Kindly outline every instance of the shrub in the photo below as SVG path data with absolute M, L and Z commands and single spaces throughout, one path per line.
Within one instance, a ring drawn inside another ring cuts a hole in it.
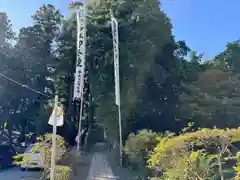
M 51 163 L 52 139 L 52 134 L 46 134 L 42 136 L 41 136 L 38 138 L 37 139 L 41 148 L 40 152 L 42 160 L 43 160 L 45 167 L 42 180 L 49 180 L 50 178 L 50 167 Z M 58 164 L 65 158 L 67 150 L 66 145 L 64 138 L 58 135 L 57 134 L 56 141 L 56 164 Z M 55 168 L 55 180 L 69 180 L 71 176 L 71 171 L 72 171 L 70 167 L 66 165 L 56 165 Z
M 35 146 L 33 146 L 29 151 L 35 153 L 33 152 L 39 151 L 40 153 L 42 166 L 44 169 L 43 174 L 41 178 L 41 180 L 48 180 L 50 175 L 51 158 L 52 146 L 52 134 L 45 134 L 37 138 L 37 142 Z M 56 137 L 56 164 L 59 164 L 65 158 L 67 150 L 66 144 L 63 137 L 62 137 L 58 135 Z M 65 165 L 56 165 L 55 174 L 55 180 L 69 180 L 71 175 L 72 170 L 69 166 Z M 14 164 L 20 165 L 21 164 L 26 164 L 30 160 L 28 156 L 24 156 L 24 154 L 18 154 L 13 158 L 15 159 Z
M 236 129 L 204 129 L 193 132 L 184 133 L 177 136 L 169 137 L 164 137 L 158 144 L 149 158 L 148 163 L 149 167 L 158 171 L 160 173 L 156 177 L 160 179 L 187 179 L 215 179 L 214 175 L 219 177 L 224 178 L 224 165 L 228 159 L 228 157 L 236 155 L 236 149 L 232 146 L 234 142 L 239 141 L 240 135 L 240 128 Z M 192 157 L 197 157 L 193 161 Z M 200 162 L 203 164 L 200 167 Z M 183 176 L 187 174 L 189 176 Z
M 146 170 L 147 172 L 146 166 L 146 162 L 148 158 L 149 152 L 151 152 L 153 150 L 157 143 L 157 134 L 151 131 L 145 129 L 140 131 L 137 134 L 131 133 L 127 139 L 125 143 L 125 153 L 127 156 L 128 161 L 131 168 L 135 170 L 139 170 L 144 173 Z
M 33 146 L 30 150 L 30 152 L 35 153 L 33 152 L 40 151 L 41 161 L 43 168 L 49 168 L 51 163 L 51 157 L 52 139 L 52 134 L 45 134 L 37 138 L 37 142 L 35 146 Z M 62 137 L 58 135 L 56 137 L 56 163 L 58 163 L 63 157 L 66 151 L 67 151 L 66 144 L 63 137 Z M 13 163 L 18 165 L 23 164 L 27 164 L 31 157 L 27 156 L 24 156 L 24 154 L 16 154 L 18 155 L 14 156 L 15 161 Z
M 52 141 L 52 134 L 43 134 L 45 135 L 41 136 L 38 138 L 37 139 L 39 146 L 40 147 L 35 147 L 39 149 L 40 149 L 40 153 L 42 161 L 47 169 L 48 168 L 49 168 L 51 163 Z M 64 156 L 67 150 L 66 146 L 66 142 L 65 142 L 64 138 L 58 135 L 56 137 L 56 163 L 58 163 Z
M 236 173 L 236 177 L 235 175 L 234 180 L 240 180 L 240 153 L 238 152 L 236 156 L 237 162 L 235 167 L 234 168 L 234 169 Z

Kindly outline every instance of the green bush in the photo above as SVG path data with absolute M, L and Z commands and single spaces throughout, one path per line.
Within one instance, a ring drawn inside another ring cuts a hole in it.
M 41 157 L 46 168 L 49 168 L 51 163 L 51 159 L 52 145 L 52 134 L 43 134 L 45 135 L 41 136 L 38 138 L 39 146 Z M 56 163 L 57 163 L 63 159 L 66 152 L 67 152 L 66 143 L 63 137 L 62 137 L 58 135 L 56 137 Z
M 44 168 L 49 168 L 51 163 L 52 139 L 52 134 L 45 134 L 37 138 L 37 142 L 35 146 L 34 145 L 30 151 L 33 153 L 37 151 L 41 152 L 40 153 L 42 166 Z M 58 135 L 56 137 L 56 163 L 58 163 L 64 156 L 67 150 L 66 145 L 64 138 Z M 18 165 L 23 164 L 28 164 L 26 163 L 30 160 L 31 156 L 26 156 L 23 154 L 18 154 L 12 158 L 16 159 L 15 160 L 13 163 Z
M 239 142 L 240 134 L 240 128 L 234 129 L 215 129 L 201 129 L 197 131 L 193 132 L 188 132 L 175 135 L 171 137 L 163 137 L 161 141 L 157 145 L 150 157 L 148 161 L 149 167 L 156 171 L 153 180 L 180 180 L 191 180 L 189 179 L 204 180 L 231 179 L 234 174 L 232 174 L 233 170 L 231 163 L 231 159 L 236 159 L 238 149 L 232 145 L 236 142 Z M 236 167 L 235 169 L 237 173 L 240 168 Z M 235 177 L 236 180 L 239 177 Z
M 37 142 L 35 146 L 34 145 L 30 151 L 34 153 L 34 152 L 39 151 L 40 153 L 42 166 L 44 169 L 41 179 L 42 180 L 49 180 L 50 178 L 50 168 L 51 162 L 52 142 L 52 134 L 45 134 L 37 138 Z M 69 180 L 71 176 L 72 171 L 70 167 L 66 165 L 57 165 L 62 162 L 62 160 L 66 158 L 67 149 L 66 144 L 64 138 L 58 135 L 56 137 L 56 163 L 55 176 L 55 180 Z M 15 159 L 14 164 L 18 165 L 27 163 L 30 159 L 32 157 L 26 156 L 23 154 L 18 154 L 13 158 Z
M 157 134 L 151 131 L 144 129 L 135 134 L 133 133 L 130 134 L 125 143 L 125 148 L 124 148 L 126 156 L 127 156 L 128 163 L 132 169 L 133 170 L 146 174 L 148 170 L 146 167 L 146 162 L 148 158 L 150 152 L 152 152 L 158 142 L 157 137 L 158 137 Z
M 56 164 L 57 164 L 55 168 L 55 180 L 70 180 L 71 178 L 71 173 L 72 171 L 70 167 L 66 165 L 59 165 L 59 163 L 61 163 L 64 158 L 65 160 L 67 152 L 66 143 L 63 137 L 57 135 L 56 140 Z M 42 180 L 49 180 L 50 178 L 50 168 L 49 170 L 51 163 L 51 154 L 52 148 L 51 144 L 52 140 L 52 134 L 46 134 L 38 138 L 38 143 L 39 141 L 41 145 L 42 143 L 42 150 L 40 151 L 41 155 L 42 158 L 45 165 L 45 167 L 43 175 Z

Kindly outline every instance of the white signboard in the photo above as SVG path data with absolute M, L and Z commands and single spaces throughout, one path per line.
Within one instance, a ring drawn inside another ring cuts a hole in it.
M 56 126 L 62 126 L 64 123 L 64 112 L 62 108 L 61 107 L 57 107 L 56 109 L 55 107 L 55 120 L 54 117 L 54 109 L 53 111 L 48 122 L 48 124 L 52 125 L 53 127 L 54 125 L 54 119 L 56 122 Z
M 75 12 L 77 13 L 77 50 L 76 69 L 75 76 L 74 89 L 74 93 L 73 95 L 74 99 L 80 99 L 82 95 L 83 91 L 84 82 L 85 68 L 86 49 L 86 12 L 85 8 L 82 8 L 78 10 L 80 11 Z

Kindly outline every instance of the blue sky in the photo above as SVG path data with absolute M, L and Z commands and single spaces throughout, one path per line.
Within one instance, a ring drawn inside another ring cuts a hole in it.
M 191 48 L 200 52 L 204 52 L 206 58 L 210 58 L 223 50 L 227 42 L 235 40 L 240 37 L 240 13 L 239 9 L 240 5 L 240 0 L 206 0 L 162 0 L 162 8 L 168 15 L 171 18 L 173 26 L 173 33 L 177 40 L 185 40 Z M 71 0 L 4 0 L 0 0 L 0 11 L 8 12 L 9 18 L 13 24 L 14 29 L 18 29 L 24 26 L 31 24 L 31 19 L 30 17 L 41 4 L 46 3 L 50 3 L 56 5 L 65 15 L 67 12 L 67 7 Z

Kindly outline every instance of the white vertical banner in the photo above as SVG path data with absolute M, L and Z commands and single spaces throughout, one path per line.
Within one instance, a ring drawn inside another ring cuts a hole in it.
M 122 167 L 123 155 L 123 151 L 122 134 L 122 126 L 120 101 L 120 87 L 119 70 L 119 37 L 118 28 L 118 24 L 117 20 L 113 17 L 112 10 L 111 13 L 111 20 L 112 32 L 113 44 L 114 62 L 114 66 L 115 84 L 115 102 L 118 107 L 119 126 L 119 141 L 120 159 L 120 164 Z
M 75 76 L 74 89 L 73 98 L 76 99 L 80 99 L 82 96 L 83 92 L 84 80 L 85 70 L 86 52 L 86 23 L 87 25 L 86 18 L 86 8 L 82 7 L 76 12 L 77 20 L 77 40 L 76 49 L 77 53 L 76 62 L 76 69 Z
M 114 60 L 114 67 L 115 83 L 115 101 L 116 105 L 120 106 L 120 90 L 119 73 L 119 45 L 118 28 L 118 23 L 116 19 L 112 16 L 111 20 L 112 32 L 113 44 Z

